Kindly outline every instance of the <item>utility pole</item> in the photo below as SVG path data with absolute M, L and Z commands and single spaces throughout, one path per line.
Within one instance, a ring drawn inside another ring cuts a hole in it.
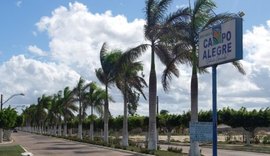
M 157 116 L 159 113 L 159 99 L 157 95 L 156 99 L 157 107 Z
M 3 94 L 1 94 L 1 109 L 2 111 L 3 101 Z

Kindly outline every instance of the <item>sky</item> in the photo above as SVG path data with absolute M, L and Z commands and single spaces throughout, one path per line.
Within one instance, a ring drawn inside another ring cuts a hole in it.
M 52 95 L 67 86 L 73 88 L 81 76 L 89 82 L 94 81 L 98 82 L 94 70 L 100 67 L 99 52 L 102 44 L 106 41 L 111 49 L 119 48 L 124 50 L 146 42 L 143 32 L 145 0 L 80 0 L 76 1 L 64 0 L 2 0 L 0 4 L 0 17 L 1 21 L 0 38 L 0 92 L 3 96 L 4 101 L 13 94 L 24 93 L 26 96 L 17 96 L 5 103 L 4 107 L 10 105 L 20 111 L 22 106 L 37 103 L 37 98 L 43 94 Z M 215 13 L 230 12 L 237 13 L 242 10 L 245 14 L 243 25 L 243 48 L 244 57 L 241 61 L 247 75 L 241 75 L 230 63 L 218 66 L 217 73 L 218 108 L 228 107 L 238 109 L 245 106 L 248 110 L 265 108 L 270 106 L 270 63 L 268 59 L 270 55 L 270 17 L 268 12 L 270 0 L 251 1 L 237 0 L 217 0 Z M 164 93 L 160 79 L 164 67 L 157 59 L 156 66 L 158 81 L 159 110 L 165 109 L 172 113 L 178 114 L 190 110 L 190 84 L 191 70 L 189 66 L 179 65 L 180 77 L 172 79 L 170 92 Z M 210 110 L 212 106 L 211 83 L 211 68 L 208 74 L 199 75 L 199 110 Z M 110 110 L 113 115 L 123 115 L 123 102 L 121 93 L 115 87 L 111 87 L 110 92 L 116 102 L 110 104 Z M 150 56 L 148 50 L 140 59 L 144 64 L 144 73 L 147 83 L 150 69 Z M 188 6 L 188 0 L 174 0 L 169 10 L 174 12 L 177 8 Z M 148 101 L 141 99 L 137 114 L 148 115 Z M 148 98 L 148 92 L 146 88 L 145 93 Z

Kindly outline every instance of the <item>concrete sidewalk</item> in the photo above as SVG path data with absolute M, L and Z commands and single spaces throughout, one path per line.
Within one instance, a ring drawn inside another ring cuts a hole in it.
M 113 149 L 99 147 L 94 145 L 65 140 L 52 137 L 45 136 L 27 133 L 25 132 L 20 132 L 16 133 L 13 133 L 12 136 L 14 140 L 15 141 L 11 144 L 19 144 L 23 146 L 26 150 L 34 154 L 34 156 L 72 156 L 76 155 L 81 156 L 90 156 L 88 155 L 95 156 L 140 156 L 144 154 L 141 154 L 137 153 L 112 150 Z

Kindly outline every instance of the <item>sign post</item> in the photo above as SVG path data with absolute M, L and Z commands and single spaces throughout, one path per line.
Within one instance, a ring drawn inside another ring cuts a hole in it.
M 213 128 L 213 143 L 212 141 L 213 146 L 212 150 L 213 152 L 213 156 L 217 156 L 217 94 L 216 77 L 216 71 L 217 65 L 214 65 L 212 68 L 212 104 L 213 102 L 212 107 L 212 112 Z
M 204 68 L 212 66 L 212 113 L 213 111 L 212 118 L 213 122 L 212 123 L 212 132 L 213 130 L 212 136 L 213 156 L 217 156 L 217 74 L 216 69 L 218 65 L 234 61 L 241 60 L 243 57 L 242 24 L 242 18 L 235 18 L 231 20 L 221 24 L 215 26 L 209 29 L 202 31 L 199 35 L 199 66 Z

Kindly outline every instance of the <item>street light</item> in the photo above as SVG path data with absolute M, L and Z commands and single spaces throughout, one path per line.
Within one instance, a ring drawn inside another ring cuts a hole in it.
M 11 99 L 16 96 L 24 96 L 24 94 L 22 93 L 18 93 L 20 94 L 15 94 L 11 96 L 5 101 L 3 103 L 3 94 L 1 94 L 1 111 L 2 109 L 4 104 L 6 103 Z

